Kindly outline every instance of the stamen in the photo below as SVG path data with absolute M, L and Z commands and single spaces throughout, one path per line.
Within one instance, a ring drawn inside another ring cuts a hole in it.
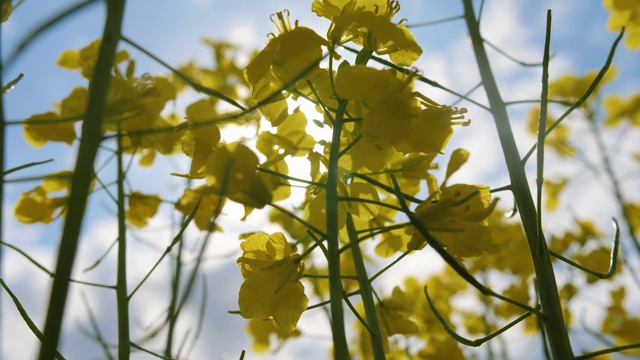
M 286 32 L 291 31 L 292 27 L 291 28 L 290 14 L 289 10 L 285 9 L 284 11 L 271 14 L 270 18 L 271 22 L 275 25 L 280 34 Z M 297 28 L 297 20 L 295 24 Z M 274 16 L 278 19 L 273 18 Z M 285 18 L 284 14 L 286 16 L 286 20 Z

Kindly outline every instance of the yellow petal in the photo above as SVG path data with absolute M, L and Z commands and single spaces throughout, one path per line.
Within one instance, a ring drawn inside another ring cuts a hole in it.
M 75 129 L 73 121 L 61 119 L 59 115 L 53 112 L 33 115 L 23 122 L 23 133 L 25 138 L 29 144 L 37 148 L 41 147 L 49 141 L 57 141 L 64 142 L 71 146 L 76 137 Z
M 126 219 L 135 227 L 143 227 L 147 225 L 149 219 L 155 215 L 162 200 L 158 195 L 146 195 L 139 192 L 134 192 L 129 195 L 128 201 L 129 208 L 126 210 L 125 215 Z

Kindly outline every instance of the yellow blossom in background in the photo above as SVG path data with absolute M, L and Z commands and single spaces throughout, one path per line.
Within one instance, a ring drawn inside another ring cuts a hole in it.
M 636 234 L 640 234 L 640 204 L 636 203 L 629 203 L 624 205 L 630 221 L 629 221 L 632 228 L 632 231 Z
M 66 210 L 68 199 L 68 193 L 70 189 L 72 172 L 67 170 L 50 174 L 44 178 L 42 184 L 22 194 L 14 207 L 14 213 L 17 219 L 21 222 L 29 224 L 38 222 L 46 224 L 50 223 L 64 214 Z M 48 194 L 62 191 L 66 191 L 65 196 L 50 197 Z
M 64 142 L 71 146 L 76 137 L 74 122 L 62 118 L 57 114 L 53 112 L 49 112 L 41 114 L 35 114 L 24 120 L 23 125 L 23 133 L 25 138 L 30 145 L 37 148 L 41 147 L 49 141 L 55 141 Z
M 636 0 L 603 0 L 604 7 L 611 12 L 607 25 L 610 31 L 620 31 L 622 27 L 625 27 L 625 45 L 628 49 L 633 50 L 640 49 L 640 1 Z
M 574 157 L 576 154 L 576 149 L 569 139 L 571 132 L 567 126 L 561 123 L 552 130 L 545 138 L 545 146 L 546 146 L 554 150 L 560 155 L 566 157 Z M 538 131 L 538 126 L 540 115 L 540 107 L 534 107 L 529 112 L 527 120 L 527 129 L 530 134 L 537 135 Z M 545 127 L 546 130 L 556 121 L 548 112 Z
M 79 50 L 75 50 L 69 49 L 64 51 L 57 59 L 56 64 L 61 67 L 68 70 L 80 70 L 81 75 L 88 80 L 92 79 L 94 69 L 98 56 L 99 49 L 101 44 L 101 40 L 94 40 L 87 46 Z M 116 65 L 130 58 L 128 52 L 124 50 L 121 50 L 116 53 L 115 62 Z
M 24 223 L 32 223 L 39 222 L 47 224 L 61 216 L 67 203 L 68 199 L 67 197 L 56 197 L 52 198 L 48 197 L 47 192 L 40 186 L 38 186 L 33 189 L 22 194 L 15 206 L 14 213 L 17 219 Z M 57 210 L 59 212 L 54 215 Z
M 636 127 L 640 126 L 640 93 L 631 94 L 626 100 L 615 94 L 609 95 L 604 99 L 603 105 L 606 112 L 606 117 L 604 121 L 604 125 L 610 127 L 615 127 L 621 125 L 625 119 L 628 121 L 630 125 Z
M 397 286 L 393 289 L 391 297 L 384 299 L 376 308 L 378 312 L 380 326 L 382 334 L 388 336 L 396 334 L 411 335 L 415 334 L 419 331 L 419 327 L 411 318 L 414 312 L 414 299 L 410 298 L 401 288 Z
M 171 173 L 174 175 L 195 179 L 204 178 L 206 170 L 206 166 L 209 156 L 214 153 L 216 147 L 220 141 L 220 130 L 213 121 L 217 115 L 215 109 L 211 103 L 205 99 L 201 99 L 189 105 L 186 110 L 188 129 L 183 135 L 181 139 L 183 153 L 192 158 L 191 167 L 188 174 L 183 174 Z
M 134 192 L 128 195 L 128 204 L 129 206 L 125 213 L 125 217 L 134 227 L 143 227 L 147 225 L 149 219 L 155 215 L 162 200 L 158 195 L 146 195 L 139 192 Z
M 4 22 L 8 20 L 10 16 L 13 11 L 13 5 L 11 1 L 2 1 L 0 5 L 0 22 Z
M 299 318 L 308 305 L 308 299 L 305 294 L 303 285 L 300 281 L 304 268 L 304 262 L 297 260 L 299 255 L 293 252 L 282 233 L 276 233 L 269 235 L 262 233 L 254 233 L 241 243 L 243 254 L 237 261 L 243 275 L 244 281 L 240 289 L 238 302 L 241 315 L 248 319 L 273 317 L 276 325 L 284 331 L 289 332 L 294 331 Z
M 553 211 L 558 208 L 560 196 L 562 192 L 568 183 L 568 179 L 563 178 L 556 182 L 548 180 L 543 181 L 543 189 L 545 197 L 545 209 L 549 211 Z
M 208 158 L 206 168 L 206 178 L 208 183 L 220 191 L 220 194 L 226 196 L 231 200 L 253 208 L 261 208 L 272 201 L 272 194 L 267 185 L 262 177 L 258 176 L 257 170 L 258 162 L 258 157 L 253 151 L 241 143 L 236 142 L 229 144 L 222 144 L 216 148 L 216 151 Z
M 278 339 L 282 342 L 289 338 L 301 336 L 301 332 L 297 329 L 290 332 L 282 329 L 277 326 L 272 318 L 258 319 L 260 318 L 254 318 L 249 321 L 247 327 L 247 332 L 253 339 L 252 350 L 259 353 L 263 353 L 269 351 L 271 343 L 271 339 L 272 335 L 276 335 Z
M 584 76 L 580 76 L 569 73 L 564 75 L 559 78 L 549 82 L 548 89 L 548 97 L 551 99 L 565 99 L 571 101 L 575 101 L 582 97 L 592 83 L 599 71 L 595 70 L 592 70 L 587 72 Z M 604 75 L 598 86 L 587 100 L 582 106 L 586 106 L 590 100 L 595 99 L 595 96 L 601 87 L 615 78 L 617 74 L 616 68 L 612 66 L 608 70 Z
M 198 228 L 203 231 L 213 230 L 217 228 L 212 228 L 211 222 L 215 216 L 219 214 L 224 204 L 224 199 L 216 188 L 207 185 L 203 185 L 194 189 L 186 189 L 174 207 L 186 216 L 190 215 L 194 210 L 199 201 L 200 202 L 199 206 L 194 215 L 194 219 L 193 220 Z
M 602 273 L 606 273 L 609 268 L 611 256 L 611 251 L 609 247 L 598 247 L 587 253 L 579 253 L 574 256 L 575 261 L 582 265 L 590 270 Z M 594 283 L 600 279 L 590 274 L 586 274 L 588 283 Z
M 631 344 L 640 342 L 640 318 L 628 312 L 624 306 L 624 302 L 626 295 L 625 287 L 621 286 L 610 292 L 611 302 L 607 310 L 607 314 L 602 321 L 601 328 L 602 333 L 613 334 L 616 345 Z M 633 353 L 638 354 L 637 348 Z
M 84 115 L 88 98 L 88 92 L 86 88 L 80 87 L 75 87 L 68 96 L 57 104 L 57 111 L 52 111 L 45 113 L 32 115 L 23 122 L 23 133 L 25 138 L 30 145 L 39 148 L 49 141 L 55 141 L 64 142 L 71 146 L 76 137 L 75 127 L 74 122 L 81 120 Z

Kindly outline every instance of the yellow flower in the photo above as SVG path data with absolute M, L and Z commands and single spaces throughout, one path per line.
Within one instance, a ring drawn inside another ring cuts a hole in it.
M 604 126 L 612 127 L 620 125 L 623 120 L 628 120 L 632 126 L 640 126 L 640 93 L 631 94 L 627 99 L 623 99 L 616 95 L 610 95 L 605 98 L 603 104 L 607 115 L 604 122 Z
M 128 197 L 129 208 L 126 210 L 125 215 L 126 219 L 135 227 L 145 227 L 149 218 L 155 215 L 162 200 L 158 195 L 146 195 L 139 192 L 133 192 Z
M 263 178 L 257 174 L 258 158 L 254 152 L 243 144 L 237 142 L 229 144 L 221 144 L 211 156 L 207 159 L 206 176 L 208 183 L 220 191 L 221 195 L 225 195 L 231 200 L 248 206 L 254 208 L 261 208 L 272 201 L 272 194 Z
M 410 297 L 397 286 L 393 289 L 391 298 L 384 299 L 376 308 L 378 313 L 382 335 L 390 336 L 395 334 L 412 335 L 417 333 L 419 329 L 418 325 L 414 322 L 411 318 L 414 313 L 414 308 L 415 300 Z
M 576 149 L 571 143 L 569 137 L 571 133 L 569 129 L 562 123 L 555 127 L 545 138 L 545 146 L 549 147 L 556 151 L 559 155 L 567 157 L 574 157 L 576 154 Z M 530 134 L 536 135 L 538 131 L 538 124 L 540 116 L 540 106 L 531 109 L 527 120 L 527 129 Z M 547 114 L 545 129 L 551 126 L 556 120 L 549 114 Z
M 568 179 L 563 178 L 556 182 L 548 181 L 544 181 L 543 186 L 544 186 L 545 202 L 545 210 L 552 211 L 558 208 L 559 203 L 559 199 L 562 192 L 568 183 Z
M 48 112 L 41 114 L 36 114 L 31 116 L 23 122 L 23 133 L 25 138 L 30 145 L 37 148 L 41 147 L 49 141 L 57 141 L 64 142 L 71 146 L 76 137 L 75 127 L 73 121 L 61 118 L 56 112 Z
M 401 66 L 408 66 L 414 63 L 422 53 L 422 50 L 409 30 L 401 24 L 404 20 L 400 20 L 397 24 L 392 22 L 393 17 L 399 12 L 400 6 L 398 1 L 384 0 L 347 1 L 341 0 L 315 0 L 312 5 L 312 10 L 319 16 L 323 16 L 333 21 L 326 37 L 337 43 L 352 41 L 366 49 L 381 55 L 389 54 L 391 61 Z
M 206 166 L 209 156 L 213 154 L 219 142 L 221 137 L 219 128 L 212 121 L 215 119 L 216 113 L 214 108 L 208 100 L 203 99 L 191 104 L 187 107 L 186 112 L 189 128 L 183 135 L 181 139 L 182 149 L 183 153 L 192 158 L 191 168 L 189 174 L 182 174 L 172 173 L 175 175 L 195 179 L 205 178 Z M 205 125 L 206 122 L 212 122 Z
M 244 71 L 245 78 L 252 86 L 252 99 L 256 104 L 269 99 L 268 103 L 258 109 L 262 114 L 274 126 L 280 125 L 287 116 L 288 108 L 284 97 L 281 93 L 283 88 L 296 80 L 309 79 L 319 70 L 319 62 L 322 57 L 322 47 L 327 45 L 326 41 L 309 28 L 298 26 L 292 28 L 289 18 L 289 11 L 276 13 L 277 20 L 273 21 L 280 32 L 278 36 L 271 39 L 265 48 L 257 54 Z
M 74 70 L 79 69 L 83 77 L 88 80 L 92 79 L 94 69 L 98 56 L 101 41 L 99 39 L 93 41 L 85 47 L 79 50 L 73 50 L 69 49 L 64 51 L 57 59 L 56 64 L 61 67 L 68 70 Z M 128 59 L 129 59 L 129 54 L 124 50 L 116 52 L 115 64 L 118 64 Z
M 391 70 L 380 70 L 359 65 L 341 68 L 336 77 L 335 86 L 337 94 L 341 97 L 355 102 L 354 116 L 362 116 L 361 131 L 364 136 L 383 149 L 400 143 L 408 137 L 415 121 L 419 118 L 421 110 L 419 101 L 414 97 L 410 87 L 411 79 L 402 80 L 396 77 Z
M 301 335 L 301 332 L 297 329 L 291 332 L 285 331 L 277 326 L 272 318 L 259 319 L 258 317 L 250 320 L 247 326 L 247 333 L 253 337 L 252 350 L 256 352 L 261 353 L 268 351 L 270 347 L 270 338 L 272 334 L 275 334 L 282 342 L 291 337 L 297 337 Z
M 281 232 L 269 235 L 262 233 L 254 233 L 241 243 L 243 254 L 237 261 L 243 275 L 244 281 L 240 289 L 238 302 L 241 315 L 248 319 L 273 317 L 277 326 L 287 332 L 293 332 L 302 313 L 308 307 L 308 299 L 304 292 L 304 288 L 300 280 L 304 270 L 304 262 L 298 259 L 298 253 L 292 253 L 292 249 Z
M 626 203 L 628 204 L 624 204 L 625 210 L 627 211 L 631 225 L 635 234 L 640 234 L 640 204 L 636 203 Z
M 205 185 L 192 189 L 185 189 L 183 195 L 178 201 L 174 207 L 188 217 L 193 212 L 198 201 L 200 201 L 200 205 L 194 215 L 194 221 L 199 230 L 206 231 L 210 229 L 212 220 L 215 215 L 220 212 L 224 204 L 224 199 L 218 193 L 216 189 L 211 186 Z
M 619 31 L 622 27 L 626 28 L 625 46 L 629 49 L 636 50 L 640 48 L 640 1 L 636 0 L 604 0 L 603 2 L 605 7 L 611 12 L 608 23 L 609 30 L 614 31 Z
M 442 188 L 439 194 L 435 194 L 419 205 L 415 210 L 415 216 L 429 233 L 454 256 L 463 258 L 477 256 L 489 252 L 494 252 L 498 249 L 493 241 L 487 219 L 495 207 L 498 199 L 491 200 L 491 195 L 488 186 L 478 185 L 458 184 Z M 405 233 L 412 236 L 407 249 L 419 250 L 426 246 L 426 241 L 417 231 L 414 226 L 410 226 L 405 229 Z
M 14 208 L 14 214 L 19 221 L 27 224 L 31 223 L 40 222 L 46 224 L 50 223 L 65 213 L 68 200 L 68 193 L 71 183 L 72 171 L 62 171 L 50 174 L 43 180 L 42 185 L 36 187 L 22 194 L 19 199 Z M 49 197 L 49 193 L 63 191 L 67 191 L 67 195 L 56 197 Z
M 599 72 L 595 70 L 593 70 L 588 72 L 582 77 L 570 73 L 562 76 L 549 83 L 548 90 L 548 97 L 553 98 L 568 99 L 566 100 L 574 101 L 580 98 L 586 91 L 592 83 Z M 615 67 L 610 67 L 602 79 L 595 91 L 589 99 L 595 98 L 595 95 L 601 86 L 615 78 L 617 72 Z M 587 104 L 589 100 L 583 105 L 584 106 Z

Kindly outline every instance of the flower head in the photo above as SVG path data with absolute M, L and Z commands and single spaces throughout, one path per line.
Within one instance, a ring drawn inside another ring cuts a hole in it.
M 427 231 L 444 247 L 455 257 L 472 257 L 497 250 L 493 241 L 487 219 L 497 204 L 497 199 L 491 200 L 491 195 L 488 186 L 478 185 L 457 184 L 440 189 L 441 191 L 420 204 L 415 210 L 415 216 Z M 415 226 L 410 226 L 405 229 L 406 234 L 411 235 L 411 239 L 407 247 L 416 250 L 422 249 L 427 243 Z
M 244 281 L 240 289 L 238 302 L 241 315 L 245 318 L 265 318 L 272 317 L 278 327 L 288 332 L 294 331 L 299 318 L 308 305 L 308 299 L 304 293 L 304 287 L 300 281 L 304 268 L 304 262 L 298 259 L 299 255 L 292 252 L 291 246 L 287 242 L 283 234 L 278 232 L 270 235 L 262 233 L 255 233 L 240 244 L 243 254 L 237 261 L 243 275 Z

